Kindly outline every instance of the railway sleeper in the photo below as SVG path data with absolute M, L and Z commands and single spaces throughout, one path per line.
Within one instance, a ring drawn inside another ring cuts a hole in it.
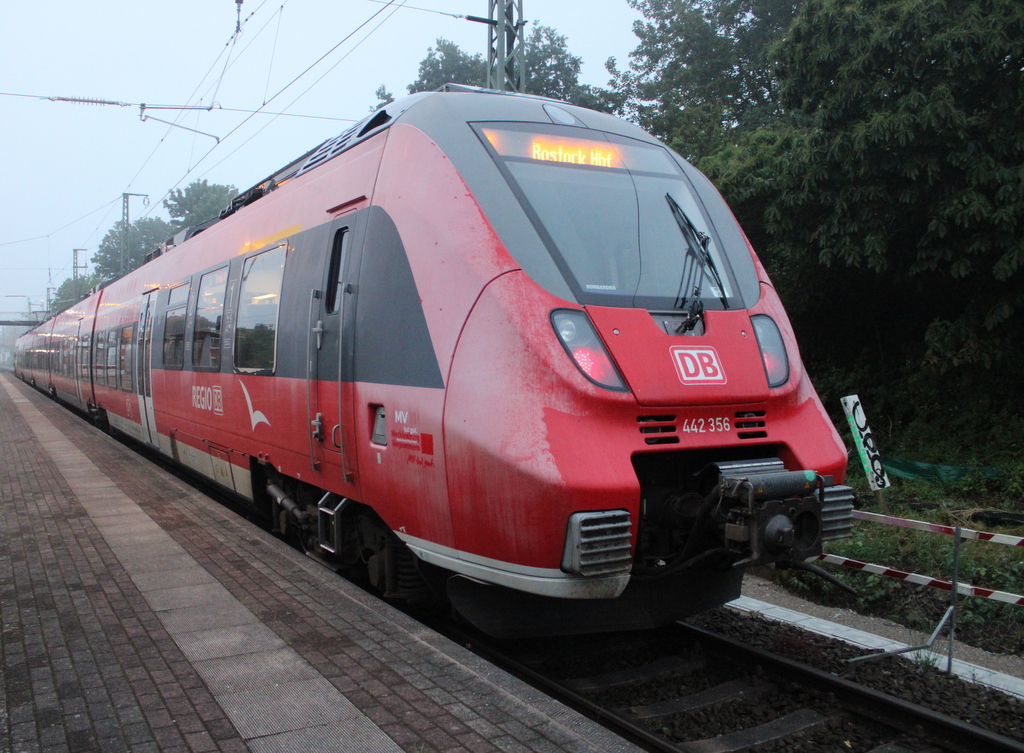
M 782 740 L 823 727 L 829 723 L 831 718 L 809 709 L 801 709 L 761 725 L 702 740 L 678 743 L 679 749 L 685 753 L 738 753 L 749 750 L 758 746 Z
M 564 684 L 575 692 L 586 693 L 607 690 L 670 675 L 686 675 L 704 668 L 705 664 L 703 660 L 688 660 L 681 657 L 672 657 L 643 665 L 614 672 L 583 678 L 568 680 Z
M 655 719 L 681 713 L 688 713 L 720 704 L 745 699 L 754 698 L 768 691 L 772 687 L 766 684 L 752 684 L 744 680 L 740 679 L 727 682 L 691 695 L 641 706 L 635 706 L 620 712 L 629 719 L 640 720 Z

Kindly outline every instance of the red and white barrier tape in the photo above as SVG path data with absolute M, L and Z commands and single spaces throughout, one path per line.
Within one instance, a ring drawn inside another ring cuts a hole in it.
M 821 554 L 817 559 L 834 564 L 895 579 L 948 591 L 952 591 L 952 583 L 918 574 L 910 573 L 879 565 L 864 562 L 831 554 Z M 957 594 L 991 599 L 1024 607 L 1024 596 L 984 588 L 958 582 Z
M 954 535 L 955 531 L 954 527 L 938 524 L 854 510 L 851 514 L 857 519 L 907 528 L 949 535 Z M 985 541 L 1024 548 L 1024 537 L 1019 537 L 961 528 L 960 535 L 962 539 Z

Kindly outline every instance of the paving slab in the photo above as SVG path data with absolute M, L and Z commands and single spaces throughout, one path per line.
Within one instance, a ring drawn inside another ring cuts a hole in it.
M 0 373 L 0 656 L 5 669 L 0 687 L 0 750 L 277 751 L 486 753 L 500 750 L 634 753 L 640 749 L 356 588 L 36 392 Z

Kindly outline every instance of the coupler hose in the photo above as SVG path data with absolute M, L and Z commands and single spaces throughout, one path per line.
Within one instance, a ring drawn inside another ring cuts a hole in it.
M 279 505 L 293 517 L 298 525 L 303 526 L 306 522 L 307 516 L 305 512 L 301 510 L 297 503 L 278 486 L 270 482 L 267 486 L 267 492 L 274 500 Z
M 854 596 L 858 596 L 858 592 L 852 587 L 817 565 L 802 561 L 791 561 L 781 561 L 776 563 L 776 568 L 801 570 L 818 576 Z

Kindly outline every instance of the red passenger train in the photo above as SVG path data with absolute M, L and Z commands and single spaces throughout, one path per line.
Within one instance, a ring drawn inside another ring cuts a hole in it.
M 181 232 L 146 263 L 21 338 L 15 358 L 19 377 L 226 488 L 298 535 L 308 550 L 340 567 L 366 567 L 370 582 L 390 597 L 442 597 L 471 622 L 496 635 L 552 634 L 657 626 L 737 597 L 744 566 L 776 562 L 795 567 L 820 552 L 823 540 L 849 535 L 853 493 L 843 485 L 847 453 L 810 383 L 780 299 L 723 199 L 704 176 L 641 129 L 612 116 L 545 99 L 451 86 L 392 103 L 235 198 L 218 219 Z

